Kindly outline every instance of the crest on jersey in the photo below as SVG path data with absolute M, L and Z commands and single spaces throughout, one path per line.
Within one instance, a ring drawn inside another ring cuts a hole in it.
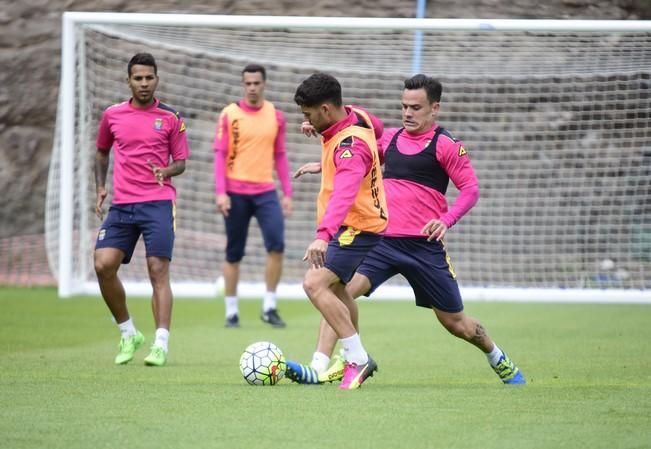
M 353 154 L 352 153 L 349 149 L 346 149 L 344 152 L 343 151 L 339 157 L 341 159 L 348 158 L 352 158 Z
M 459 148 L 458 157 L 465 156 L 467 153 L 466 149 L 462 146 L 460 146 Z
M 179 131 L 179 133 L 185 132 L 186 131 L 186 127 L 184 121 L 181 121 L 181 125 Z
M 159 130 L 161 130 L 163 126 L 163 119 L 161 118 L 156 118 L 154 122 L 154 129 Z
M 349 148 L 353 146 L 354 140 L 353 136 L 349 136 L 343 140 L 339 143 L 338 148 L 341 149 L 346 148 L 339 156 L 340 159 L 351 158 L 353 157 L 353 153 Z

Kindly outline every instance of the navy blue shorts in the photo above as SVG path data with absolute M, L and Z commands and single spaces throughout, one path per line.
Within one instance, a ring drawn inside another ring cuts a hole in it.
M 98 233 L 95 249 L 106 248 L 117 248 L 124 252 L 123 264 L 129 263 L 139 237 L 142 233 L 147 257 L 163 257 L 171 260 L 175 235 L 175 206 L 173 201 L 167 200 L 128 204 L 115 204 L 110 207 L 108 214 Z
M 406 238 L 384 237 L 382 241 L 369 252 L 357 271 L 365 276 L 370 280 L 371 286 L 367 296 L 388 279 L 397 274 L 403 275 L 413 289 L 417 306 L 436 309 L 446 312 L 455 313 L 463 310 L 463 305 L 455 274 L 443 244 L 435 241 L 429 242 L 424 238 Z
M 341 282 L 345 284 L 351 280 L 355 272 L 362 261 L 366 256 L 382 239 L 382 235 L 359 231 L 351 227 L 341 227 L 329 243 L 325 259 L 325 267 L 337 275 Z
M 251 216 L 255 216 L 262 233 L 265 246 L 267 252 L 284 252 L 284 217 L 276 191 L 270 191 L 261 194 L 253 195 L 247 195 L 228 193 L 231 200 L 231 208 L 228 215 L 225 219 L 225 226 L 227 238 L 226 259 L 229 263 L 239 262 L 244 256 Z

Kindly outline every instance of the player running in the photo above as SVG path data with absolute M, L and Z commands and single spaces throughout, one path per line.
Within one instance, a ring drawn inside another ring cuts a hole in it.
M 342 343 L 345 361 L 340 389 L 357 389 L 378 367 L 368 354 L 356 329 L 356 304 L 345 288 L 362 259 L 380 239 L 387 223 L 386 205 L 376 139 L 379 130 L 378 121 L 361 109 L 343 106 L 340 82 L 330 75 L 319 73 L 309 77 L 300 84 L 296 91 L 295 102 L 300 106 L 305 118 L 322 137 L 321 169 L 321 187 L 317 201 L 317 223 L 316 238 L 307 248 L 304 259 L 310 263 L 303 284 L 307 296 L 329 324 Z
M 370 294 L 385 281 L 397 274 L 402 274 L 413 289 L 417 306 L 432 309 L 440 323 L 452 334 L 472 344 L 485 353 L 490 365 L 504 384 L 522 384 L 526 382 L 522 372 L 488 335 L 483 325 L 463 312 L 463 304 L 455 274 L 442 241 L 448 229 L 460 220 L 476 203 L 479 197 L 478 181 L 464 145 L 436 123 L 442 91 L 441 83 L 430 77 L 420 74 L 405 81 L 402 96 L 402 128 L 387 129 L 379 141 L 379 151 L 384 161 L 384 184 L 390 216 L 384 239 L 367 254 L 346 289 L 353 298 Z M 287 377 L 299 383 L 317 384 L 342 379 L 343 366 L 339 357 L 335 356 L 332 365 L 327 368 L 338 338 L 322 319 L 316 351 L 309 366 L 287 360 Z M 449 210 L 445 196 L 450 179 L 460 192 Z M 295 173 L 295 177 L 320 171 L 320 167 L 315 163 L 303 166 Z

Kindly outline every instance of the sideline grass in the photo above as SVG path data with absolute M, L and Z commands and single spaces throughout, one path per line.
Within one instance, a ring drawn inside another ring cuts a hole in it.
M 651 306 L 627 305 L 582 305 L 467 303 L 467 312 L 481 320 L 493 337 L 521 367 L 529 382 L 525 387 L 503 387 L 476 349 L 450 336 L 436 323 L 432 314 L 407 302 L 360 303 L 364 343 L 378 362 L 381 371 L 358 391 L 340 393 L 335 385 L 303 386 L 284 381 L 274 387 L 251 387 L 242 380 L 237 366 L 242 349 L 255 340 L 269 340 L 281 347 L 287 357 L 307 362 L 316 337 L 317 313 L 307 301 L 284 301 L 279 305 L 289 328 L 282 330 L 268 328 L 258 320 L 260 301 L 241 302 L 242 329 L 223 329 L 223 306 L 219 300 L 178 300 L 175 304 L 169 365 L 161 369 L 142 365 L 147 349 L 140 349 L 131 365 L 117 367 L 112 364 L 119 336 L 101 299 L 85 297 L 59 301 L 53 289 L 0 289 L 0 447 L 10 449 L 37 448 L 256 448 L 266 446 L 292 448 L 519 448 L 626 448 L 651 448 Z M 149 300 L 133 298 L 129 300 L 132 316 L 151 344 L 153 333 Z

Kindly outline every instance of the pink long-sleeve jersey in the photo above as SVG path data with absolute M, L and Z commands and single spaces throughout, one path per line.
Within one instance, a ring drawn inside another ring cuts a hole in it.
M 379 141 L 379 149 L 385 164 L 384 184 L 389 214 L 389 220 L 385 235 L 396 237 L 423 237 L 421 230 L 428 221 L 435 218 L 440 219 L 449 228 L 459 221 L 476 203 L 479 197 L 478 181 L 463 143 L 452 138 L 449 133 L 441 129 L 436 133 L 439 128 L 436 124 L 423 134 L 413 135 L 402 128 L 391 128 L 386 130 Z M 459 195 L 449 209 L 445 195 L 449 179 L 459 189 Z M 387 161 L 388 151 L 393 142 L 392 151 L 398 151 L 399 155 Z M 429 146 L 433 138 L 437 138 L 435 151 Z M 405 167 L 397 167 L 391 164 L 401 164 Z M 412 161 L 408 159 L 416 157 L 421 159 Z M 391 177 L 392 172 L 398 177 Z M 428 148 L 432 153 L 428 154 Z

